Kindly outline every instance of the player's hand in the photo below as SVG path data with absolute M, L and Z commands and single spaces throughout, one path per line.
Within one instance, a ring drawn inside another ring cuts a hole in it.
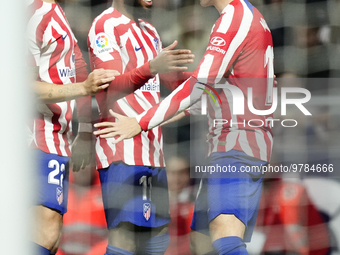
M 161 126 L 174 122 L 175 122 L 183 118 L 184 116 L 185 118 L 185 112 L 183 111 L 164 122 L 159 126 Z
M 136 118 L 127 117 L 114 112 L 110 109 L 110 114 L 114 117 L 118 119 L 118 121 L 116 122 L 104 122 L 98 123 L 94 125 L 96 128 L 103 128 L 92 133 L 97 136 L 99 135 L 100 138 L 106 138 L 115 137 L 115 141 L 112 143 L 117 143 L 125 139 L 128 139 L 133 137 L 139 134 L 142 130 L 136 119 Z
M 185 49 L 181 49 L 175 50 L 173 49 L 177 46 L 178 42 L 175 40 L 171 45 L 163 49 L 154 59 L 149 62 L 150 71 L 154 74 L 159 73 L 165 73 L 175 71 L 186 71 L 188 68 L 185 66 L 181 66 L 186 64 L 193 63 L 193 60 L 195 56 L 190 52 L 192 51 Z
M 88 77 L 83 83 L 84 91 L 85 89 L 84 95 L 89 96 L 87 95 L 91 95 L 91 96 L 96 94 L 100 91 L 107 88 L 109 85 L 111 81 L 115 79 L 115 76 L 120 75 L 119 71 L 113 70 L 95 69 L 94 71 L 90 73 Z
M 77 172 L 81 169 L 83 169 L 88 165 L 91 163 L 92 156 L 94 144 L 93 137 L 92 133 L 88 132 L 79 132 L 74 141 L 72 145 L 72 150 L 71 163 L 73 167 L 73 172 Z

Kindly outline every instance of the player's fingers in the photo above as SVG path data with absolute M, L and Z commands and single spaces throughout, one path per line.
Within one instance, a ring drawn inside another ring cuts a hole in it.
M 107 83 L 96 87 L 95 91 L 94 92 L 94 93 L 98 93 L 100 91 L 105 89 L 109 87 L 109 83 Z
M 106 75 L 109 77 L 113 76 L 117 76 L 120 75 L 120 72 L 116 71 L 118 70 L 113 70 L 107 69 L 109 70 L 105 70 Z
M 184 66 L 171 66 L 173 67 L 169 67 L 169 71 L 171 72 L 172 71 L 184 71 L 188 70 L 188 67 Z
M 166 51 L 171 50 L 175 48 L 177 46 L 178 42 L 176 39 L 172 44 L 165 48 L 163 49 Z
M 180 49 L 178 50 L 174 50 L 167 52 L 170 54 L 174 56 L 180 57 L 178 56 L 186 55 L 190 54 L 191 56 L 191 51 L 186 49 Z
M 124 140 L 124 137 L 122 136 L 120 136 L 114 140 L 113 143 L 114 144 L 116 144 Z
M 181 55 L 176 55 L 172 56 L 172 60 L 174 61 L 183 60 L 190 59 L 192 60 L 196 57 L 195 56 L 194 54 L 179 54 Z
M 83 160 L 81 167 L 81 170 L 85 169 L 89 164 L 90 162 L 87 160 Z M 91 157 L 86 157 L 89 158 Z
M 106 83 L 110 82 L 115 79 L 115 76 L 111 76 L 109 77 L 104 77 L 100 79 L 101 83 L 105 84 Z
M 101 79 L 102 83 L 109 82 L 115 79 L 115 77 L 119 75 L 119 73 L 117 72 L 106 72 L 102 75 L 97 77 Z
M 109 128 L 104 128 L 93 132 L 93 134 L 97 136 L 97 135 L 101 135 L 116 131 L 113 127 L 107 127 Z
M 105 74 L 105 69 L 101 68 L 100 69 L 96 69 L 92 72 L 93 74 L 93 75 L 97 76 L 101 76 Z
M 92 157 L 88 156 L 84 158 L 83 161 L 82 168 L 80 169 L 83 169 L 91 163 L 91 158 Z
M 118 120 L 123 118 L 126 117 L 122 115 L 115 112 L 111 109 L 110 108 L 109 112 L 111 115 L 112 116 L 118 119 Z
M 73 168 L 72 166 L 73 172 L 78 172 L 80 169 L 79 164 L 75 163 L 77 162 L 72 162 L 72 164 Z
M 183 65 L 192 63 L 195 61 L 192 59 L 183 59 L 181 60 L 177 60 L 172 62 L 171 64 L 175 66 Z
M 99 137 L 103 139 L 109 138 L 113 138 L 115 136 L 110 133 L 108 134 L 100 135 Z
M 112 77 L 114 77 L 120 74 L 118 71 L 114 70 L 97 69 L 96 69 L 93 74 L 94 75 L 94 79 L 97 80 L 101 81 L 101 79 L 105 79 L 108 78 L 112 80 L 113 80 Z
M 79 165 L 79 170 L 80 170 L 84 169 L 84 162 L 82 159 Z
M 105 127 L 113 127 L 114 126 L 114 122 L 101 122 L 94 124 L 94 127 L 98 128 Z
M 116 74 L 112 72 L 113 73 L 109 72 L 111 73 L 105 72 L 103 75 L 97 77 L 102 80 L 107 79 L 111 79 L 111 80 L 118 75 L 114 75 Z
M 85 169 L 86 166 L 84 162 L 83 162 L 80 168 L 81 170 Z
M 104 134 L 103 134 L 98 137 L 103 138 L 110 138 L 118 136 L 120 136 L 120 132 L 116 131 L 117 132 L 111 132 Z
M 193 54 L 180 54 L 172 56 L 173 60 L 177 60 L 188 59 L 194 59 L 195 57 L 195 55 Z

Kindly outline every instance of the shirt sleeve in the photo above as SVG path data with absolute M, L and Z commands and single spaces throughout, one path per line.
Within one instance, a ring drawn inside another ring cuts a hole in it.
M 201 99 L 201 97 L 198 101 L 193 104 L 188 108 L 185 111 L 185 115 L 189 116 L 190 115 L 200 115 L 202 110 L 201 107 L 202 109 L 201 104 L 202 104 Z
M 159 74 L 161 83 L 162 85 L 171 91 L 175 90 L 175 89 L 192 75 L 193 74 L 189 72 L 185 72 L 173 71 L 175 72 L 171 72 Z
M 136 117 L 137 120 L 143 130 L 145 131 L 149 130 L 158 125 L 177 113 L 186 109 L 199 100 L 203 92 L 201 89 L 206 84 L 213 86 L 219 82 L 227 72 L 232 71 L 232 66 L 242 50 L 241 46 L 246 36 L 246 32 L 240 35 L 238 30 L 235 27 L 240 18 L 238 17 L 236 12 L 231 12 L 231 17 L 225 13 L 216 22 L 212 31 L 207 49 L 197 68 L 189 79 L 188 79 L 183 83 L 167 97 L 159 103 Z M 234 23 L 234 26 L 228 26 L 224 23 L 229 22 L 230 24 L 232 19 Z
M 41 48 L 42 44 L 42 40 L 43 38 L 38 37 L 37 34 L 42 34 L 42 30 L 41 26 L 37 25 L 36 22 L 29 22 L 29 23 L 26 30 L 26 35 L 28 43 L 27 45 L 28 49 L 27 51 L 28 59 L 28 63 L 29 67 L 38 67 L 40 63 Z

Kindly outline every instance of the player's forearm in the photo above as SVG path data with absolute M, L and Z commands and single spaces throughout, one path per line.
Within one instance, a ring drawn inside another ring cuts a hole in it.
M 154 76 L 151 72 L 149 67 L 149 63 L 145 63 L 145 64 L 138 68 L 136 68 L 131 71 L 118 76 L 117 76 L 115 80 L 111 82 L 109 87 L 108 89 L 108 93 L 110 101 L 115 101 L 127 95 L 132 93 L 136 90 L 143 86 L 148 80 L 154 77 Z
M 195 84 L 198 79 L 192 77 L 182 84 L 168 96 L 158 104 L 144 112 L 136 117 L 137 121 L 143 130 L 146 131 L 151 129 L 159 125 L 163 122 L 171 117 L 176 114 L 183 111 L 189 107 L 199 99 L 201 95 L 201 90 L 193 90 Z M 190 93 L 193 91 L 195 93 Z
M 90 96 L 84 96 L 86 97 L 81 97 L 77 99 L 76 100 L 77 110 L 77 114 L 78 122 L 81 123 L 91 123 L 92 121 L 92 97 Z
M 50 104 L 51 103 L 56 103 L 65 101 L 69 101 L 83 96 L 86 96 L 86 91 L 84 87 L 83 83 L 74 83 L 61 85 L 48 83 L 44 82 L 40 82 L 36 81 L 34 85 L 34 90 L 37 97 L 42 103 Z
M 189 116 L 190 115 L 200 115 L 202 110 L 201 111 L 201 106 L 202 102 L 201 101 L 201 97 L 199 100 L 190 106 L 190 108 L 187 108 L 185 111 L 185 115 Z
M 92 133 L 93 129 L 92 120 L 92 97 L 90 96 L 87 96 L 76 99 L 77 108 L 78 128 L 78 136 L 82 133 Z

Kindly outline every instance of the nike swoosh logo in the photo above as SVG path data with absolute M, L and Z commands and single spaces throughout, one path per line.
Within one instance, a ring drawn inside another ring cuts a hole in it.
M 144 47 L 142 46 L 138 48 L 135 46 L 135 51 L 138 51 L 142 49 Z
M 67 34 L 63 36 L 62 35 L 62 40 L 65 40 L 67 38 L 68 34 Z

